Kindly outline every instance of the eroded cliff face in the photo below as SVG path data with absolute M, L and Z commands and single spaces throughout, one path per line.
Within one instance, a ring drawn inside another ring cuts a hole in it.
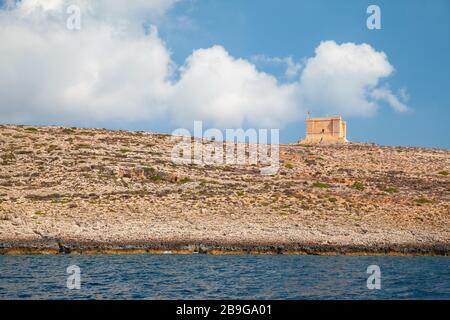
M 114 244 L 149 243 L 213 243 L 221 245 L 295 245 L 384 247 L 395 245 L 405 246 L 450 245 L 450 150 L 390 147 L 359 143 L 336 145 L 283 145 L 280 149 L 280 172 L 273 176 L 260 175 L 260 165 L 177 165 L 170 159 L 174 142 L 171 136 L 149 133 L 51 127 L 0 126 L 0 243 L 3 247 L 15 241 L 33 243 L 50 240 L 73 242 Z M 219 142 L 203 141 L 210 144 Z

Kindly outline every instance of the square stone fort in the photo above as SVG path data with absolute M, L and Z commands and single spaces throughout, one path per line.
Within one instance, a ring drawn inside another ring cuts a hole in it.
M 323 143 L 325 144 L 334 143 L 345 143 L 349 141 L 346 138 L 346 122 L 339 115 L 334 117 L 308 118 L 306 118 L 306 137 L 302 140 L 298 142 L 304 144 L 306 143 L 315 144 Z

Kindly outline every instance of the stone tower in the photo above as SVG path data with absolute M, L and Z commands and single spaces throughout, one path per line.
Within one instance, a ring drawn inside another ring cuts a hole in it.
M 346 138 L 346 122 L 339 116 L 334 117 L 312 118 L 306 118 L 306 138 L 298 142 L 301 143 L 312 143 L 310 144 L 323 143 L 325 144 L 330 143 L 343 143 L 348 142 Z

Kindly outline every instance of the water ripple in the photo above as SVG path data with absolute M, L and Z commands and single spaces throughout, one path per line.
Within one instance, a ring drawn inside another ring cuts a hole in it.
M 411 299 L 450 299 L 450 257 L 335 257 L 280 255 L 132 255 L 91 255 L 69 256 L 0 256 L 0 299 Z M 367 276 L 366 272 L 367 266 L 373 264 L 380 266 L 382 274 L 382 290 L 368 290 L 366 286 Z M 70 290 L 66 288 L 67 275 L 66 268 L 74 264 L 81 268 L 81 290 Z

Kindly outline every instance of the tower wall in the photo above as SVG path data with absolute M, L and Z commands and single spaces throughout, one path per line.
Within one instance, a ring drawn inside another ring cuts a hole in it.
M 304 140 L 300 141 L 302 143 L 340 143 L 347 142 L 346 137 L 346 124 L 341 117 L 328 117 L 324 118 L 306 118 L 306 136 Z

